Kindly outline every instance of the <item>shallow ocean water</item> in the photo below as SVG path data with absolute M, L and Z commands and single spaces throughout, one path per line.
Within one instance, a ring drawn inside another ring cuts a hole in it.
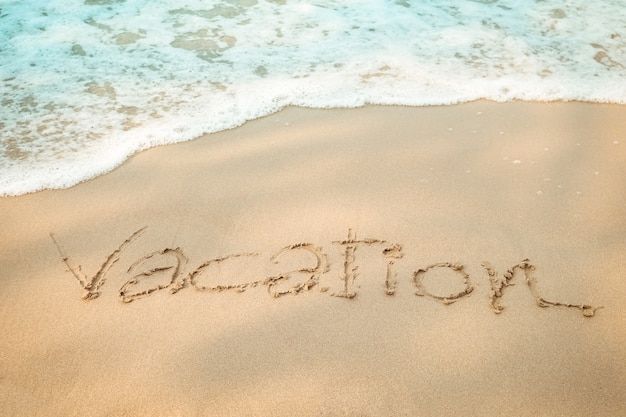
M 561 100 L 626 103 L 626 4 L 623 0 L 589 1 L 454 0 L 428 1 L 393 0 L 313 1 L 283 0 L 235 0 L 213 1 L 189 0 L 91 0 L 1 1 L 0 11 L 0 195 L 18 195 L 43 189 L 68 187 L 113 169 L 135 152 L 161 144 L 190 140 L 205 133 L 231 128 L 291 105 L 325 108 L 362 106 L 366 104 L 443 105 L 480 99 L 548 101 Z

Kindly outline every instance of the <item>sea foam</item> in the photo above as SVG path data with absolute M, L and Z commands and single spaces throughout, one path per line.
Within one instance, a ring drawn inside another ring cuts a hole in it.
M 161 144 L 178 142 L 233 127 L 291 105 L 321 108 L 362 106 L 366 104 L 443 105 L 479 99 L 551 101 L 562 100 L 626 103 L 626 9 L 622 0 L 595 2 L 580 0 L 468 0 L 412 1 L 354 0 L 350 1 L 246 0 L 206 1 L 194 0 L 51 0 L 44 2 L 0 1 L 0 195 L 17 195 L 48 188 L 64 188 L 111 170 L 137 151 Z

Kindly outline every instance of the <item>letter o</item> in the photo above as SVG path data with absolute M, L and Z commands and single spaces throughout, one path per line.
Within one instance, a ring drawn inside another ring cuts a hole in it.
M 415 271 L 413 277 L 417 290 L 415 294 L 419 296 L 428 296 L 446 305 L 451 304 L 468 295 L 473 291 L 473 287 L 470 281 L 469 275 L 464 270 L 464 266 L 460 264 L 444 263 L 437 263 L 428 266 L 426 268 Z M 423 284 L 423 278 L 428 272 L 435 268 L 449 268 L 460 275 L 464 284 L 464 289 L 457 293 L 446 296 L 442 296 L 431 293 Z

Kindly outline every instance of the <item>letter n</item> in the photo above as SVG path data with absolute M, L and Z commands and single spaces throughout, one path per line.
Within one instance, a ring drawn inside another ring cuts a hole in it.
M 500 303 L 505 288 L 512 285 L 511 282 L 518 270 L 524 271 L 527 285 L 536 303 L 540 307 L 560 307 L 575 308 L 580 309 L 584 317 L 593 317 L 597 309 L 602 307 L 595 307 L 585 304 L 574 304 L 550 301 L 541 296 L 537 288 L 537 280 L 534 275 L 535 268 L 527 258 L 521 262 L 513 266 L 504 273 L 502 278 L 500 278 L 494 268 L 486 261 L 481 264 L 486 269 L 489 276 L 490 286 L 490 306 L 497 315 L 505 308 Z

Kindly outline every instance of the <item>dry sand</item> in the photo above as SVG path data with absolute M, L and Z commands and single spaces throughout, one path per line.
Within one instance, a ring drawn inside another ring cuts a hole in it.
M 69 189 L 1 199 L 0 314 L 0 414 L 8 416 L 373 416 L 461 415 L 488 416 L 616 416 L 626 411 L 626 106 L 571 103 L 543 104 L 478 102 L 456 106 L 419 108 L 372 107 L 350 110 L 314 110 L 291 108 L 235 129 L 181 144 L 156 148 L 139 154 L 113 172 Z

